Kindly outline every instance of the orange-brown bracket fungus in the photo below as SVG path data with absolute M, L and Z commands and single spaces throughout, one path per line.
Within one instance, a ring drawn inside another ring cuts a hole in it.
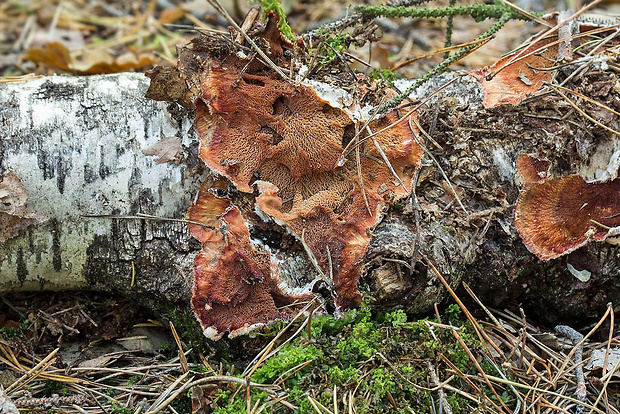
M 260 187 L 261 194 L 257 200 L 257 211 L 285 227 L 307 246 L 325 275 L 333 278 L 335 304 L 345 309 L 357 306 L 361 300 L 357 287 L 361 261 L 370 241 L 369 230 L 376 225 L 384 206 L 410 193 L 412 171 L 418 166 L 422 153 L 413 136 L 412 126 L 406 120 L 368 139 L 366 131 L 359 135 L 359 171 L 356 149 L 347 154 L 347 162 L 341 167 L 339 161 L 347 144 L 354 138 L 357 127 L 352 115 L 322 99 L 312 87 L 283 80 L 267 66 L 262 64 L 248 67 L 248 61 L 232 56 L 212 56 L 203 67 L 200 78 L 202 95 L 196 101 L 196 128 L 200 137 L 200 156 L 212 170 L 226 177 L 241 191 L 250 193 L 258 181 L 265 182 Z M 393 112 L 368 124 L 368 131 L 379 131 L 398 120 L 398 114 Z M 385 162 L 386 157 L 398 178 Z M 281 50 L 273 45 L 270 50 Z M 366 89 L 360 86 L 356 92 Z
M 278 287 L 278 267 L 268 251 L 259 252 L 251 245 L 249 230 L 238 208 L 230 204 L 228 200 L 215 196 L 209 189 L 201 188 L 195 203 L 190 207 L 188 215 L 190 233 L 203 245 L 195 260 L 195 279 L 191 304 L 206 336 L 211 339 L 219 339 L 226 331 L 232 337 L 250 332 L 277 319 L 289 319 L 314 296 L 310 294 L 302 295 L 287 295 Z
M 331 288 L 329 301 L 339 309 L 358 307 L 361 298 L 357 288 L 363 258 L 371 238 L 370 230 L 378 223 L 385 208 L 393 202 L 410 194 L 412 177 L 423 153 L 412 134 L 418 132 L 412 124 L 414 114 L 396 124 L 401 115 L 394 111 L 378 119 L 368 120 L 372 107 L 393 96 L 396 92 L 379 90 L 363 77 L 336 83 L 347 84 L 347 90 L 301 77 L 302 65 L 292 60 L 296 52 L 277 30 L 277 16 L 271 15 L 265 28 L 257 27 L 251 31 L 256 41 L 276 66 L 291 69 L 291 78 L 284 78 L 244 46 L 222 38 L 204 35 L 196 38 L 179 50 L 178 68 L 151 72 L 151 96 L 155 99 L 167 99 L 188 106 L 188 96 L 192 96 L 196 116 L 194 125 L 199 137 L 199 156 L 214 173 L 226 177 L 241 193 L 258 194 L 254 210 L 265 223 L 274 222 L 293 235 L 316 267 L 310 280 L 318 275 Z M 216 337 L 228 329 L 234 336 L 251 324 L 265 323 L 270 319 L 287 316 L 287 311 L 278 307 L 287 302 L 278 290 L 273 265 L 269 276 L 267 255 L 249 250 L 249 236 L 238 209 L 228 206 L 217 221 L 218 232 L 192 227 L 195 235 L 206 247 L 196 260 L 196 283 L 193 306 L 208 336 Z M 194 216 L 204 201 L 199 200 L 190 212 L 190 218 L 202 222 Z M 184 80 L 185 86 L 175 81 L 172 93 L 167 85 L 177 76 Z
M 572 175 L 548 179 L 549 162 L 528 154 L 521 154 L 517 161 L 517 166 L 523 177 L 524 185 L 518 198 L 514 216 L 517 229 L 528 249 L 542 260 L 550 260 L 574 251 L 591 240 L 602 241 L 608 237 L 620 234 L 620 180 L 616 179 L 602 182 L 586 182 L 580 175 Z

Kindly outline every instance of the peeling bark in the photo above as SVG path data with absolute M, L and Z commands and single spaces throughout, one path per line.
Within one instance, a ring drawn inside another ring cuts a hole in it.
M 54 77 L 13 84 L 0 84 L 0 177 L 14 172 L 28 193 L 27 210 L 46 219 L 41 223 L 33 223 L 0 245 L 0 291 L 91 288 L 119 291 L 152 304 L 162 300 L 189 302 L 193 260 L 200 246 L 189 237 L 185 223 L 85 217 L 100 214 L 129 215 L 140 213 L 182 219 L 204 178 L 196 154 L 196 143 L 189 123 L 176 104 L 169 105 L 143 98 L 149 81 L 139 73 L 84 78 Z M 592 243 L 570 255 L 544 263 L 528 252 L 515 230 L 512 215 L 519 188 L 515 179 L 515 162 L 520 152 L 536 153 L 550 159 L 554 176 L 577 173 L 590 180 L 607 173 L 620 146 L 620 138 L 584 119 L 559 97 L 548 96 L 514 106 L 483 109 L 478 82 L 466 75 L 437 96 L 420 115 L 421 123 L 442 148 L 426 143 L 456 189 L 468 214 L 460 208 L 436 165 L 427 157 L 416 188 L 417 203 L 401 202 L 374 231 L 375 237 L 364 260 L 364 283 L 371 287 L 377 307 L 401 306 L 413 313 L 423 313 L 448 297 L 444 288 L 420 260 L 409 271 L 414 245 L 419 257 L 430 259 L 454 288 L 466 280 L 484 302 L 497 307 L 510 303 L 523 304 L 527 313 L 547 322 L 570 321 L 595 317 L 620 295 L 620 248 L 609 243 Z M 616 108 L 620 98 L 615 74 L 593 71 L 577 82 L 578 88 Z M 180 140 L 184 149 L 176 163 L 157 164 L 157 157 L 143 155 L 143 150 L 172 135 Z M 279 252 L 285 263 L 304 262 L 290 269 L 310 269 L 299 246 L 289 252 Z M 422 98 L 438 88 L 454 75 L 445 75 L 434 79 L 415 93 Z M 615 115 L 588 107 L 603 124 L 619 130 L 620 122 Z M 588 282 L 578 281 L 569 270 L 570 263 L 592 270 Z M 280 230 L 271 225 L 251 229 L 273 237 Z

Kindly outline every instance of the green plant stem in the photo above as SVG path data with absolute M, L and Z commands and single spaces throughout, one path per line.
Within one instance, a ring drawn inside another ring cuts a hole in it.
M 453 6 L 434 8 L 412 8 L 401 6 L 397 7 L 377 6 L 357 6 L 354 8 L 365 16 L 375 17 L 379 16 L 393 18 L 403 17 L 418 18 L 437 18 L 464 15 L 468 15 L 472 17 L 477 21 L 482 21 L 489 18 L 499 19 L 508 14 L 511 19 L 528 19 L 527 17 L 503 5 L 493 4 L 471 4 L 473 5 Z
M 452 38 L 454 16 L 449 16 L 447 20 L 445 40 L 444 47 L 450 47 L 452 44 L 451 38 Z M 449 7 L 455 7 L 456 3 L 456 0 L 450 0 L 449 3 Z M 444 55 L 444 59 L 447 59 L 450 55 L 450 51 L 446 51 Z
M 365 17 L 361 12 L 353 11 L 341 19 L 323 25 L 316 29 L 304 34 L 302 37 L 306 40 L 312 40 L 326 37 L 331 34 L 339 32 L 344 29 L 355 25 L 366 20 L 370 19 L 372 16 Z M 421 5 L 432 0 L 390 0 L 384 5 L 379 7 L 391 7 Z
M 453 63 L 468 53 L 473 49 L 479 46 L 477 43 L 463 48 L 458 51 L 451 56 L 434 66 L 423 76 L 414 82 L 406 91 L 382 105 L 379 109 L 379 114 L 385 114 L 400 104 L 416 89 L 433 77 L 438 75 L 443 72 Z M 498 21 L 494 24 L 486 31 L 476 38 L 475 40 L 479 40 L 491 37 L 505 25 L 509 21 L 513 18 L 512 13 L 506 13 L 500 17 Z

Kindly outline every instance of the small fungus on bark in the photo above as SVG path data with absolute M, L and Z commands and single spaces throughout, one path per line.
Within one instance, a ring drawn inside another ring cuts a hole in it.
M 313 294 L 299 295 L 287 295 L 278 287 L 278 269 L 269 252 L 259 252 L 251 245 L 248 227 L 238 208 L 230 204 L 229 200 L 215 196 L 209 189 L 201 188 L 195 203 L 190 207 L 188 215 L 190 234 L 202 243 L 202 248 L 195 260 L 195 279 L 191 304 L 194 312 L 202 326 L 205 336 L 212 339 L 218 339 L 226 332 L 232 337 L 250 332 L 277 319 L 290 319 L 301 307 L 314 298 Z
M 611 236 L 620 235 L 620 179 L 600 182 L 587 182 L 579 175 L 552 178 L 548 178 L 549 162 L 528 154 L 521 154 L 517 161 L 517 166 L 524 179 L 524 184 L 517 201 L 514 215 L 516 227 L 528 250 L 543 260 L 550 260 L 571 252 L 581 247 L 591 240 L 602 241 Z

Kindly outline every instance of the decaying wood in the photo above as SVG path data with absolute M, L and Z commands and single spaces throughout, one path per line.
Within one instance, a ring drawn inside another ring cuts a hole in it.
M 197 145 L 186 116 L 177 105 L 151 101 L 143 97 L 149 81 L 138 73 L 84 78 L 54 77 L 0 86 L 0 177 L 18 176 L 27 197 L 24 211 L 31 215 L 16 236 L 0 244 L 0 291 L 91 288 L 119 291 L 143 301 L 189 301 L 193 259 L 200 246 L 188 236 L 186 223 L 178 222 L 89 216 L 96 215 L 135 216 L 140 213 L 182 220 L 204 177 L 196 155 Z M 425 313 L 448 296 L 441 284 L 426 267 L 425 260 L 433 263 L 453 287 L 465 279 L 484 302 L 498 306 L 511 302 L 522 303 L 526 311 L 550 322 L 595 316 L 620 295 L 620 248 L 609 243 L 591 243 L 574 255 L 543 263 L 526 250 L 515 229 L 512 215 L 519 188 L 515 173 L 515 160 L 520 153 L 537 153 L 551 160 L 555 176 L 578 173 L 590 180 L 608 169 L 613 154 L 620 149 L 620 141 L 616 135 L 585 120 L 557 95 L 549 95 L 517 105 L 483 109 L 479 85 L 473 77 L 463 76 L 432 100 L 420 115 L 421 126 L 437 143 L 426 142 L 469 214 L 463 212 L 438 168 L 429 158 L 420 172 L 415 202 L 404 201 L 391 210 L 373 233 L 375 237 L 365 258 L 363 283 L 370 285 L 377 306 L 401 306 L 412 313 Z M 620 102 L 617 77 L 613 72 L 592 71 L 578 81 L 580 89 L 602 94 L 611 107 Z M 182 146 L 174 161 L 157 164 L 158 157 L 143 153 L 165 137 L 177 137 Z M 580 282 L 566 267 L 569 260 L 585 260 L 592 269 L 590 281 Z M 446 75 L 432 80 L 416 93 L 418 97 L 427 96 L 454 76 Z M 607 126 L 618 130 L 618 117 L 600 109 L 595 115 Z M 294 272 L 310 264 L 290 265 Z M 301 261 L 299 249 L 289 257 Z

